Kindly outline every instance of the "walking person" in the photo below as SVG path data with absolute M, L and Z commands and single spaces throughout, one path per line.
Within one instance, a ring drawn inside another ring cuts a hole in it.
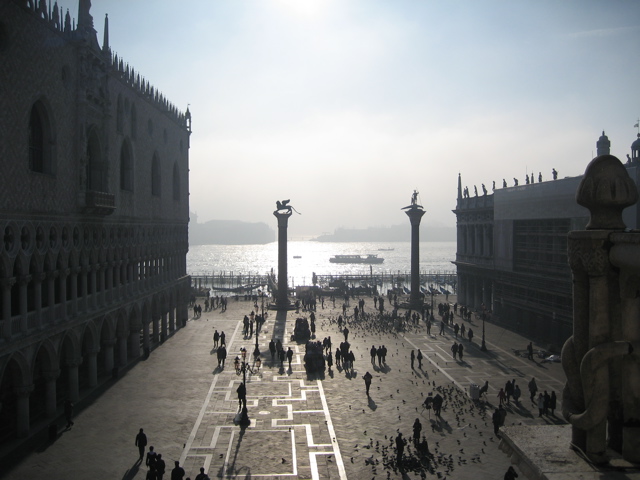
M 377 352 L 375 345 L 372 345 L 371 349 L 370 350 L 371 363 L 374 365 L 375 365 Z
M 544 397 L 543 393 L 539 393 L 537 400 L 537 404 L 539 411 L 539 418 L 541 418 L 543 413 L 544 407 Z
M 396 454 L 397 452 L 396 462 L 398 467 L 401 467 L 404 448 L 405 446 L 405 442 L 402 436 L 402 432 L 399 432 L 395 440 L 396 446 Z
M 503 388 L 501 388 L 497 395 L 497 396 L 499 400 L 499 405 L 503 405 L 506 401 L 506 394 Z
M 549 410 L 551 411 L 551 415 L 554 416 L 555 416 L 554 411 L 556 408 L 557 400 L 556 396 L 555 391 L 552 391 L 551 394 L 549 405 Z
M 457 355 L 458 349 L 458 345 L 455 341 L 454 343 L 451 347 L 452 354 L 455 361 Z
M 242 382 L 237 389 L 237 393 L 239 405 L 239 410 L 241 410 L 246 407 L 246 387 L 244 383 L 245 382 Z
M 214 345 L 214 348 L 217 348 L 219 343 L 220 335 L 216 328 L 213 337 Z
M 173 470 L 172 468 L 171 475 L 171 480 L 183 480 L 184 477 L 186 473 L 184 469 L 179 465 L 179 461 L 174 462 L 175 466 Z
M 272 362 L 273 362 L 275 356 L 276 350 L 275 342 L 274 342 L 272 338 L 271 341 L 269 343 L 269 350 L 271 354 Z
M 410 358 L 411 368 L 413 371 L 414 367 L 415 359 L 415 354 L 414 350 L 411 350 Z
M 417 359 L 418 361 L 418 366 L 421 371 L 422 369 L 422 364 L 423 356 L 420 349 L 418 349 Z
M 145 463 L 147 467 L 154 469 L 155 467 L 155 462 L 157 458 L 157 455 L 155 451 L 153 446 L 150 446 L 146 456 L 146 460 Z
M 527 346 L 528 355 L 528 359 L 530 360 L 534 360 L 533 353 L 533 349 L 532 342 L 530 342 Z
M 166 466 L 165 462 L 162 458 L 162 454 L 158 454 L 157 457 L 155 464 L 156 476 L 156 480 L 162 480 L 165 472 Z
M 139 456 L 140 454 L 139 460 L 142 461 L 144 457 L 145 449 L 146 451 L 147 439 L 146 435 L 143 431 L 143 428 L 140 428 L 139 432 L 136 436 L 135 441 L 135 445 L 138 447 L 139 451 Z
M 67 423 L 66 429 L 67 428 L 68 429 L 75 424 L 72 420 L 74 405 L 70 399 L 67 399 L 64 404 L 64 412 Z
M 369 393 L 372 380 L 372 375 L 367 371 L 363 377 L 365 384 L 366 391 L 366 395 L 369 396 Z
M 531 403 L 535 405 L 535 396 L 537 392 L 538 388 L 534 377 L 533 376 L 528 385 L 528 386 L 530 393 L 530 397 Z
M 419 444 L 422 427 L 421 423 L 417 417 L 413 425 L 413 439 L 415 447 L 417 448 Z
M 461 342 L 458 346 L 458 356 L 460 361 L 464 360 L 463 359 L 463 352 L 464 348 L 462 343 Z
M 288 361 L 289 369 L 291 369 L 291 364 L 293 356 L 293 352 L 290 346 L 288 349 L 286 353 L 286 356 Z

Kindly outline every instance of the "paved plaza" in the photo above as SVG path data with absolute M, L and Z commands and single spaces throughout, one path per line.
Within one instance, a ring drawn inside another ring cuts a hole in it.
M 356 358 L 352 373 L 334 364 L 321 379 L 307 376 L 303 365 L 304 345 L 291 341 L 295 319 L 309 312 L 270 312 L 258 338 L 264 363 L 247 376 L 247 404 L 251 425 L 244 430 L 237 425 L 238 401 L 236 390 L 242 379 L 236 372 L 232 361 L 244 346 L 251 355 L 255 340 L 242 337 L 242 317 L 255 309 L 252 301 L 230 299 L 227 311 L 214 310 L 190 321 L 93 401 L 79 406 L 72 429 L 62 430 L 54 443 L 43 440 L 11 470 L 2 469 L 2 479 L 145 479 L 147 470 L 133 442 L 140 427 L 167 464 L 166 480 L 177 459 L 193 480 L 202 468 L 212 478 L 311 479 L 433 478 L 444 479 L 501 479 L 510 464 L 507 456 L 499 450 L 490 417 L 498 404 L 498 390 L 514 378 L 522 391 L 520 405 L 508 404 L 505 425 L 540 425 L 564 423 L 557 407 L 555 415 L 539 418 L 537 408 L 529 400 L 527 385 L 533 375 L 541 391 L 555 391 L 559 398 L 565 378 L 560 364 L 529 360 L 514 354 L 514 349 L 525 350 L 528 340 L 488 323 L 486 327 L 487 352 L 480 351 L 482 324 L 477 320 L 463 323 L 475 331 L 473 342 L 462 340 L 465 350 L 463 361 L 453 360 L 450 346 L 457 340 L 449 327 L 442 336 L 437 325 L 428 336 L 423 322 L 396 335 L 381 323 L 348 321 L 349 341 Z M 324 310 L 318 303 L 316 339 L 331 336 L 334 351 L 344 339 L 335 319 L 342 313 L 342 301 L 326 302 Z M 295 351 L 291 367 L 271 358 L 267 344 L 274 337 Z M 411 444 L 412 426 L 418 417 L 432 455 L 420 458 Z M 214 329 L 225 332 L 229 355 L 224 369 L 218 368 L 212 337 Z M 421 406 L 429 392 L 440 393 L 445 399 L 441 419 Z M 473 402 L 467 394 L 470 384 L 483 384 L 489 379 L 489 389 L 481 402 Z M 371 364 L 369 352 L 372 345 L 388 347 L 387 360 L 380 366 Z M 399 430 L 408 441 L 401 469 L 396 463 L 395 438 Z M 410 352 L 420 348 L 425 357 L 422 367 L 411 368 Z M 362 377 L 368 370 L 373 377 L 369 399 Z M 373 311 L 373 299 L 365 296 L 365 312 Z

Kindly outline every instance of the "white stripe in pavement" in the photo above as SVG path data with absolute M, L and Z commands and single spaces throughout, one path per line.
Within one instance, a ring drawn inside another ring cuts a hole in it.
M 207 395 L 204 401 L 200 412 L 184 448 L 180 458 L 180 464 L 183 465 L 187 457 L 197 433 L 205 414 L 215 388 L 218 379 L 218 375 L 215 375 Z M 230 344 L 233 342 L 239 329 L 240 323 L 239 321 L 238 323 L 232 337 Z
M 333 445 L 335 457 L 340 479 L 345 480 L 347 479 L 346 473 L 336 437 L 334 428 L 332 423 L 321 380 L 317 380 L 317 383 L 321 400 L 327 423 L 328 431 Z M 315 472 L 312 471 L 313 479 L 318 478 L 317 467 Z
M 452 377 L 436 363 L 432 359 L 429 355 L 425 355 L 425 358 L 453 383 L 461 390 L 464 392 L 466 392 L 465 388 L 457 381 Z M 403 335 L 403 338 L 416 349 L 420 348 L 414 344 L 409 338 Z

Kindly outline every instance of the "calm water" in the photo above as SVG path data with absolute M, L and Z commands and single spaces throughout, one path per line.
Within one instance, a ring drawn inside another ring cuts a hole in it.
M 375 254 L 385 259 L 382 264 L 372 265 L 373 273 L 410 273 L 411 249 L 410 242 L 354 243 L 337 243 L 305 241 L 288 241 L 288 277 L 293 278 L 292 284 L 297 285 L 310 284 L 313 272 L 319 275 L 334 274 L 357 274 L 370 272 L 370 266 L 358 264 L 336 264 L 328 262 L 331 256 L 342 254 Z M 207 245 L 191 246 L 187 258 L 187 270 L 190 275 L 210 275 L 222 272 L 232 272 L 236 274 L 267 274 L 273 269 L 277 274 L 278 266 L 278 247 L 277 242 L 264 245 Z M 420 242 L 420 269 L 422 273 L 455 273 L 455 268 L 451 261 L 455 260 L 456 242 Z M 380 251 L 380 249 L 394 249 L 389 251 Z

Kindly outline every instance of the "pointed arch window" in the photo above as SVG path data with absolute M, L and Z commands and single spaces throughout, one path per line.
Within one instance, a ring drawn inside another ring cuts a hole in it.
M 107 179 L 106 164 L 102 157 L 99 139 L 95 130 L 91 130 L 87 147 L 87 190 L 99 192 L 107 192 Z
M 133 160 L 131 151 L 131 147 L 128 141 L 125 140 L 122 144 L 120 155 L 120 189 L 131 192 L 133 191 Z
M 123 134 L 124 116 L 124 108 L 122 96 L 119 93 L 117 100 L 116 124 L 117 133 Z
M 52 175 L 55 173 L 54 164 L 54 151 L 53 147 L 54 143 L 51 126 L 47 112 L 42 102 L 37 102 L 32 106 L 29 122 L 29 169 L 34 172 Z
M 131 107 L 131 137 L 134 141 L 137 137 L 137 110 L 135 105 L 136 104 L 132 102 Z
M 177 163 L 178 162 L 174 163 L 173 172 L 173 200 L 176 201 L 180 201 L 180 173 L 179 168 Z
M 153 196 L 161 196 L 161 177 L 160 162 L 157 154 L 154 154 L 152 161 L 151 178 L 151 191 Z

